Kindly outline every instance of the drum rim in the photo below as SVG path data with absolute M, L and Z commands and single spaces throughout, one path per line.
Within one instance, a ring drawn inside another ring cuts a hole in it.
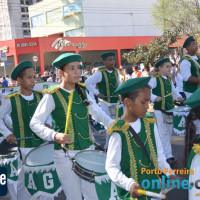
M 48 144 L 43 144 L 37 147 L 36 147 L 29 152 L 26 156 L 23 162 L 25 166 L 30 167 L 35 167 L 48 166 L 54 164 L 54 161 L 51 162 L 51 163 L 40 165 L 34 165 L 34 166 L 26 164 L 27 157 L 30 155 L 28 154 L 30 154 L 34 151 L 44 146 L 51 145 L 54 143 L 46 143 Z
M 99 152 L 104 154 L 107 155 L 107 153 L 103 151 L 95 150 L 85 150 L 78 152 L 73 159 L 74 165 L 77 165 L 86 171 L 89 172 L 96 174 L 99 174 L 106 173 L 106 171 L 104 172 L 97 172 L 90 170 L 87 169 L 79 164 L 75 159 L 77 155 L 82 153 L 85 152 Z
M 74 161 L 77 155 L 82 153 L 85 152 L 99 152 L 105 154 L 106 155 L 108 154 L 104 151 L 96 150 L 83 150 L 79 151 L 74 157 Z

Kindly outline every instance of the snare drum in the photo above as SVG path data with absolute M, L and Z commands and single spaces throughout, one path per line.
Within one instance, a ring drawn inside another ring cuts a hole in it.
M 190 108 L 185 106 L 180 106 L 182 107 L 178 107 L 174 108 L 173 117 L 173 127 L 174 131 L 177 135 L 181 135 L 185 134 L 185 127 L 186 119 L 189 113 Z
M 35 198 L 42 197 L 54 198 L 62 189 L 60 182 L 58 178 L 53 160 L 54 146 L 54 144 L 44 144 L 30 151 L 25 158 L 24 164 L 25 176 L 25 186 L 28 192 L 31 196 Z
M 73 169 L 75 173 L 83 179 L 89 182 L 94 182 L 94 175 L 105 173 L 106 173 L 105 167 L 106 157 L 106 153 L 101 151 L 93 150 L 85 150 L 87 151 L 82 151 L 76 154 L 76 155 L 73 160 Z
M 0 145 L 0 165 L 1 167 L 5 167 L 7 169 L 7 173 L 8 183 L 11 184 L 15 183 L 18 179 L 18 160 L 17 149 L 17 145 L 13 144 L 8 144 L 6 140 L 3 140 Z

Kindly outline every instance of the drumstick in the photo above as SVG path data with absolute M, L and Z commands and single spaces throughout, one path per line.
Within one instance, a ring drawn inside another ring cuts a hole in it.
M 173 92 L 162 97 L 163 98 L 165 98 L 175 93 L 177 91 L 173 91 Z
M 118 98 L 118 96 L 103 96 L 106 98 Z
M 69 100 L 68 108 L 67 112 L 67 116 L 65 128 L 65 133 L 63 134 L 67 134 L 67 132 L 69 124 L 69 120 L 72 106 L 72 103 L 74 91 L 70 93 Z
M 32 137 L 25 137 L 23 138 L 15 138 L 14 141 L 18 141 L 23 140 L 32 139 Z
M 160 194 L 148 191 L 144 190 L 139 190 L 141 189 L 137 190 L 138 193 L 146 196 L 153 197 L 157 198 L 166 199 L 166 195 L 162 194 Z

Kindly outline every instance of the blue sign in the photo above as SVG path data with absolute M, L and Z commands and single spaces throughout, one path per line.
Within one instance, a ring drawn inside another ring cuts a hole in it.
M 0 167 L 0 196 L 5 196 L 7 193 L 7 169 L 4 167 Z
M 77 2 L 70 4 L 67 5 L 63 7 L 63 16 L 65 17 L 69 16 L 82 12 L 82 8 L 81 1 L 77 1 Z
M 33 28 L 41 26 L 46 24 L 46 18 L 44 13 L 31 17 L 31 27 Z
M 13 62 L 5 62 L 5 66 L 13 66 Z

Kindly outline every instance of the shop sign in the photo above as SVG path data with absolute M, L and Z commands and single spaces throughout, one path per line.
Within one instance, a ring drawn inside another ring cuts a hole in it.
M 21 43 L 17 44 L 17 48 L 24 47 L 30 47 L 37 46 L 37 42 L 31 42 L 27 43 Z
M 52 49 L 54 47 L 56 49 L 61 50 L 65 47 L 77 47 L 78 49 L 82 49 L 86 48 L 87 44 L 88 43 L 79 42 L 81 43 L 74 43 L 63 38 L 57 38 L 51 45 Z
M 0 47 L 0 52 L 4 52 L 7 53 L 9 48 L 8 46 L 2 46 L 4 47 Z

